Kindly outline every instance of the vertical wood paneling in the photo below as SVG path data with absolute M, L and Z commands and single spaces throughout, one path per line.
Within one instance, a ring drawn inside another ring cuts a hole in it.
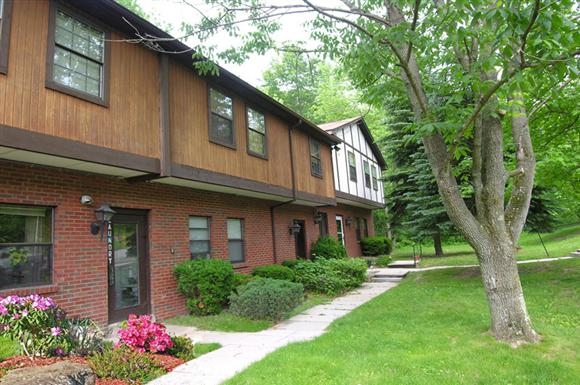
M 49 8 L 49 1 L 15 1 L 13 11 L 8 76 L 0 76 L 1 109 L 0 123 L 41 133 L 52 135 L 127 152 L 154 157 L 159 157 L 158 65 L 156 54 L 139 46 L 127 43 L 111 43 L 110 58 L 110 98 L 108 107 L 99 106 L 63 93 L 44 88 Z M 120 35 L 113 33 L 112 40 L 122 39 Z
M 170 116 L 172 161 L 181 164 L 284 187 L 291 188 L 291 174 L 288 135 L 288 125 L 271 115 L 266 114 L 268 160 L 247 154 L 247 128 L 245 116 L 246 103 L 238 96 L 231 93 L 234 103 L 234 126 L 236 150 L 209 141 L 207 97 L 208 87 L 205 81 L 194 74 L 192 70 L 178 63 L 172 62 L 170 66 L 170 101 L 171 111 Z
M 321 157 L 323 174 L 323 178 L 317 177 L 312 175 L 310 169 L 310 156 L 309 137 L 301 131 L 296 130 L 293 132 L 294 144 L 294 156 L 297 173 L 296 178 L 296 188 L 300 191 L 327 197 L 334 197 L 334 183 L 332 170 L 331 151 L 330 147 L 321 143 Z

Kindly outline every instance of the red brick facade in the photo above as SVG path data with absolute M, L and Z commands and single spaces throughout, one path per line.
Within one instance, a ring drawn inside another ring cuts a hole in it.
M 0 203 L 34 205 L 54 207 L 53 246 L 53 277 L 51 286 L 0 291 L 0 296 L 35 292 L 52 296 L 71 315 L 90 317 L 102 325 L 108 322 L 107 277 L 107 250 L 105 241 L 89 232 L 89 226 L 94 220 L 94 209 L 104 201 L 117 209 L 141 209 L 147 212 L 148 235 L 150 311 L 160 319 L 186 313 L 184 299 L 177 291 L 172 271 L 175 264 L 190 259 L 188 227 L 189 215 L 210 217 L 211 251 L 214 258 L 228 259 L 228 245 L 226 225 L 227 218 L 240 218 L 244 220 L 245 263 L 235 265 L 236 271 L 249 272 L 255 266 L 279 262 L 296 257 L 294 236 L 290 234 L 289 228 L 294 219 L 305 220 L 307 249 L 319 235 L 319 227 L 314 221 L 315 208 L 262 200 L 147 182 L 131 183 L 123 179 L 46 167 L 0 161 Z M 318 208 L 328 215 L 329 234 L 336 236 L 335 216 L 367 218 L 369 233 L 373 229 L 371 211 L 340 205 L 336 207 Z M 350 256 L 360 255 L 360 248 L 356 240 L 354 223 L 349 226 L 345 224 L 345 242 Z M 94 206 L 82 206 L 79 201 L 82 194 L 92 195 Z M 273 235 L 272 222 L 276 230 Z

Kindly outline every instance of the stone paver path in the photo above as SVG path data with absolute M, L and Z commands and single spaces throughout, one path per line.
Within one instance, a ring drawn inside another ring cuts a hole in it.
M 264 331 L 253 333 L 235 333 L 202 331 L 187 327 L 168 325 L 169 333 L 177 335 L 186 335 L 196 342 L 216 342 L 222 344 L 221 348 L 186 363 L 176 368 L 171 372 L 149 383 L 149 385 L 218 385 L 230 378 L 253 363 L 262 359 L 268 354 L 290 343 L 311 340 L 323 334 L 331 322 L 345 315 L 357 307 L 396 286 L 396 282 L 373 282 L 364 284 L 359 288 L 326 304 L 315 306 L 296 316 Z

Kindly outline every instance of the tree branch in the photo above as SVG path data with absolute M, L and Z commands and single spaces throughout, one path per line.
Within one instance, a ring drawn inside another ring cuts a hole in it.
M 521 40 L 521 45 L 519 50 L 520 58 L 520 65 L 525 67 L 526 63 L 525 56 L 525 49 L 527 41 L 527 38 L 531 30 L 537 19 L 539 12 L 541 0 L 535 0 L 534 7 L 530 21 L 526 29 L 522 35 Z

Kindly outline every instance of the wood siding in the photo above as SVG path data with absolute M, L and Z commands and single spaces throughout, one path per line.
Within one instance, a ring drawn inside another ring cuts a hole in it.
M 294 130 L 293 135 L 294 160 L 297 172 L 296 179 L 296 187 L 298 191 L 305 192 L 326 197 L 335 197 L 334 191 L 333 174 L 331 159 L 331 150 L 329 146 L 321 144 L 322 177 L 318 177 L 311 174 L 310 161 L 310 147 L 309 136 L 302 131 Z
M 170 66 L 170 114 L 172 161 L 177 163 L 288 188 L 292 188 L 288 133 L 289 126 L 271 114 L 264 115 L 266 119 L 268 160 L 247 154 L 247 126 L 245 117 L 246 105 L 239 96 L 223 91 L 233 98 L 234 131 L 236 148 L 232 149 L 209 141 L 208 122 L 208 85 L 204 80 L 194 74 L 192 70 L 174 61 Z
M 153 157 L 159 157 L 159 84 L 158 77 L 159 65 L 157 55 L 138 46 L 125 43 L 111 43 L 110 64 L 109 107 L 103 107 L 45 87 L 47 40 L 49 17 L 49 1 L 15 1 L 13 6 L 8 72 L 6 76 L 0 75 L 0 124 L 73 140 L 126 152 Z M 120 35 L 112 33 L 112 40 L 123 39 Z
M 120 41 L 125 37 L 116 31 L 110 31 L 108 100 L 104 106 L 46 87 L 47 35 L 49 30 L 50 4 L 48 0 L 14 1 L 11 26 L 9 59 L 7 74 L 0 74 L 0 125 L 11 127 L 155 159 L 161 159 L 162 133 L 160 128 L 162 89 L 161 62 L 159 54 L 138 45 Z M 169 141 L 169 159 L 163 158 L 167 162 L 259 182 L 291 190 L 293 186 L 289 134 L 291 125 L 296 123 L 286 121 L 269 112 L 265 113 L 267 132 L 267 160 L 247 153 L 246 102 L 238 95 L 218 87 L 234 100 L 234 113 L 235 149 L 210 142 L 208 132 L 208 82 L 196 75 L 192 69 L 169 56 L 168 75 Z M 296 185 L 296 191 L 331 199 L 335 197 L 333 183 L 330 146 L 321 144 L 323 178 L 311 176 L 310 168 L 308 134 L 296 129 L 292 131 L 293 138 Z M 260 106 L 249 104 L 255 110 L 264 111 Z M 78 13 L 87 20 L 91 16 Z

